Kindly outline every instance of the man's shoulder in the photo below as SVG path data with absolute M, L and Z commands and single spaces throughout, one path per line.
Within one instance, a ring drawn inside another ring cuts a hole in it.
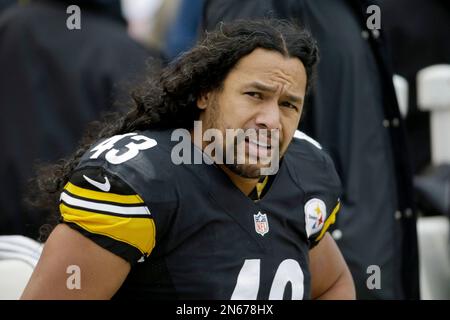
M 328 186 L 328 188 L 336 189 L 340 189 L 340 180 L 337 173 L 332 159 L 319 143 L 304 133 L 297 130 L 285 156 L 285 160 L 295 179 L 304 188 L 309 189 L 309 187 L 317 185 Z
M 162 194 L 167 193 L 169 189 L 174 189 L 177 179 L 176 179 L 178 168 L 171 159 L 171 151 L 174 144 L 171 140 L 171 134 L 172 130 L 148 130 L 120 134 L 105 138 L 93 144 L 85 153 L 81 159 L 75 171 L 83 171 L 95 168 L 102 172 L 106 172 L 115 176 L 127 184 L 139 194 L 145 197 L 148 193 L 153 200 L 157 194 Z
M 170 132 L 160 131 L 145 131 L 125 133 L 104 138 L 92 145 L 82 158 L 78 166 L 72 173 L 60 197 L 60 209 L 63 221 L 109 251 L 134 264 L 143 256 L 149 256 L 155 244 L 165 233 L 169 227 L 169 223 L 176 211 L 178 198 L 176 190 L 178 179 L 171 169 L 170 152 Z
M 300 130 L 296 130 L 294 136 L 288 149 L 288 155 L 293 155 L 298 158 L 299 157 L 307 159 L 314 161 L 322 161 L 326 158 L 327 154 L 323 149 L 320 143 L 315 140 Z
M 155 162 L 164 162 L 163 165 L 170 165 L 170 161 L 166 162 L 167 158 L 170 158 L 171 150 L 173 143 L 171 140 L 171 130 L 147 130 L 118 134 L 101 139 L 93 144 L 91 146 L 82 157 L 80 162 L 79 167 L 90 165 L 106 165 L 112 168 L 129 167 L 131 166 L 140 168 L 143 166 L 149 165 Z

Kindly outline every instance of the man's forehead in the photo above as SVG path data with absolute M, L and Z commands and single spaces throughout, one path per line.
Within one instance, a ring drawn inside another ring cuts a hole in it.
M 241 59 L 234 69 L 236 77 L 239 79 L 241 84 L 249 84 L 255 82 L 260 82 L 264 83 L 268 86 L 276 86 L 277 83 L 300 88 L 306 85 L 306 73 L 303 65 L 299 58 L 285 57 L 280 53 L 275 51 L 258 48 L 248 55 Z
M 257 48 L 247 55 L 241 58 L 238 62 L 236 66 L 238 68 L 262 68 L 266 69 L 273 68 L 275 65 L 281 69 L 289 70 L 291 67 L 299 68 L 303 66 L 303 64 L 299 58 L 295 57 L 287 57 L 283 55 L 277 51 L 260 48 Z

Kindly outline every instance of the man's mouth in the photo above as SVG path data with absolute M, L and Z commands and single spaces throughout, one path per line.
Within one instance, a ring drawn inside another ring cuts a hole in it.
M 269 144 L 262 141 L 266 140 L 264 141 L 270 141 L 270 139 L 253 139 L 246 137 L 245 140 L 246 143 L 251 144 L 252 144 L 258 147 L 267 149 L 271 149 L 271 144 Z

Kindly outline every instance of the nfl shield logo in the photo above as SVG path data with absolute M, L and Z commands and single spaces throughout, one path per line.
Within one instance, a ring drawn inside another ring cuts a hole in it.
M 258 212 L 258 214 L 254 215 L 254 219 L 255 227 L 256 232 L 262 236 L 264 236 L 268 231 L 269 233 L 269 226 L 267 216 L 266 214 L 261 214 L 261 212 Z

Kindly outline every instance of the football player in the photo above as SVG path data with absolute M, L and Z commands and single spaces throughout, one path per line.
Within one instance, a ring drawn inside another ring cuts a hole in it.
M 147 83 L 142 94 L 135 94 L 136 107 L 122 118 L 108 120 L 95 138 L 85 142 L 71 159 L 44 172 L 39 181 L 42 190 L 37 203 L 58 207 L 59 223 L 50 234 L 39 262 L 23 294 L 24 299 L 62 298 L 67 299 L 147 298 L 154 299 L 353 299 L 355 295 L 353 282 L 345 262 L 327 230 L 339 210 L 340 183 L 331 160 L 318 143 L 296 130 L 300 120 L 303 104 L 318 57 L 317 47 L 309 33 L 284 22 L 266 20 L 262 21 L 241 21 L 222 25 L 194 48 L 177 59 Z M 254 130 L 266 138 L 222 139 L 215 153 L 206 153 L 207 143 L 195 136 L 194 121 L 202 122 L 201 134 L 213 129 L 226 136 L 231 129 Z M 245 162 L 239 163 L 234 150 L 230 162 L 217 162 L 217 153 L 238 149 L 243 146 Z M 179 130 L 190 135 L 189 147 L 182 150 L 183 163 L 176 162 Z M 269 165 L 260 155 L 276 155 L 277 170 L 271 175 L 261 174 Z M 78 282 L 70 283 L 71 271 L 78 272 Z M 204 159 L 201 163 L 188 159 Z

